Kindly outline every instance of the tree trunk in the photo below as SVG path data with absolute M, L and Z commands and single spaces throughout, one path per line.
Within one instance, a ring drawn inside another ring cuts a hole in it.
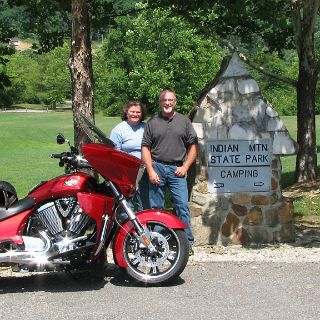
M 314 49 L 314 35 L 315 23 L 320 3 L 320 0 L 306 0 L 299 2 L 295 0 L 291 0 L 292 6 L 292 14 L 297 51 L 299 58 L 299 72 L 297 86 L 297 142 L 299 147 L 296 160 L 296 182 L 305 181 L 317 179 L 317 158 L 316 141 L 315 118 L 315 98 L 318 73 Z
M 317 179 L 317 160 L 316 139 L 315 116 L 315 95 L 317 79 L 317 74 L 314 72 L 315 68 L 309 65 L 305 66 L 301 61 L 299 69 L 299 74 L 297 86 L 297 142 L 299 147 L 296 160 L 296 181 L 304 181 Z
M 90 25 L 89 14 L 86 0 L 72 0 L 72 32 L 71 55 L 69 61 L 69 67 L 71 71 L 72 85 L 72 90 L 73 94 L 72 103 L 74 126 L 74 142 L 76 147 L 79 147 L 89 141 L 87 136 L 81 126 L 81 120 L 79 115 L 79 111 L 94 121 L 93 85 L 92 57 L 90 37 Z

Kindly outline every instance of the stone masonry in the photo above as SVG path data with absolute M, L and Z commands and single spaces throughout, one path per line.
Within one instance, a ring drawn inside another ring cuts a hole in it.
M 289 242 L 294 241 L 295 237 L 293 225 L 293 206 L 291 202 L 282 196 L 280 180 L 281 174 L 281 166 L 280 155 L 296 154 L 296 144 L 292 139 L 278 114 L 269 103 L 264 100 L 257 83 L 248 73 L 238 55 L 235 53 L 230 57 L 225 58 L 215 79 L 203 92 L 199 98 L 191 116 L 193 124 L 199 139 L 199 152 L 196 164 L 189 174 L 191 223 L 195 238 L 195 245 L 216 244 L 226 245 L 231 244 L 269 243 L 276 242 Z M 208 172 L 208 141 L 219 141 L 256 140 L 267 138 L 270 142 L 270 177 L 269 190 L 261 192 L 242 190 L 238 192 L 216 192 L 209 189 L 210 176 Z

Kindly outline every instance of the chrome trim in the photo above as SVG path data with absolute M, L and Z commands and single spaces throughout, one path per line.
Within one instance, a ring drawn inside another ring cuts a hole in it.
M 109 217 L 107 216 L 104 217 L 104 222 L 102 228 L 99 244 L 95 252 L 94 251 L 94 256 L 97 256 L 102 249 L 105 243 L 105 240 L 107 232 L 107 224 L 109 220 Z

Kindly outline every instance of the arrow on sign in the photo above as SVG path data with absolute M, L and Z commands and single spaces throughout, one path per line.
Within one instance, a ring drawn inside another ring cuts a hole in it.
M 263 186 L 264 184 L 264 182 L 256 182 L 255 181 L 254 186 Z
M 224 187 L 224 183 L 214 183 L 214 188 L 219 188 Z

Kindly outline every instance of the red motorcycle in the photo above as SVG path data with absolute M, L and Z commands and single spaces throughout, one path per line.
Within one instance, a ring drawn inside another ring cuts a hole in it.
M 107 138 L 100 129 L 93 125 L 89 119 L 82 115 L 83 127 L 91 142 L 82 146 L 82 154 L 66 140 L 62 134 L 57 135 L 57 144 L 69 143 L 70 151 L 50 156 L 59 159 L 59 165 L 65 168 L 65 174 L 43 182 L 32 189 L 24 199 L 18 200 L 14 187 L 7 182 L 0 182 L 0 266 L 15 266 L 29 270 L 76 270 L 84 267 L 105 265 L 106 249 L 111 246 L 115 264 L 125 269 L 132 278 L 144 283 L 157 284 L 165 282 L 181 274 L 187 264 L 189 246 L 187 237 L 184 231 L 185 224 L 175 216 L 162 210 L 145 210 L 137 213 L 133 211 L 130 200 L 134 196 L 137 184 L 145 169 L 142 161 L 121 151 L 116 150 L 111 140 Z

